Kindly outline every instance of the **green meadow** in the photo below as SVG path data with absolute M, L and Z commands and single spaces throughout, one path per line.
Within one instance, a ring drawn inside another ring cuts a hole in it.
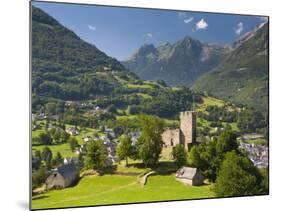
M 151 202 L 173 200 L 179 200 L 199 198 L 207 198 L 214 197 L 213 193 L 210 189 L 211 185 L 205 185 L 198 187 L 185 185 L 177 181 L 174 174 L 166 175 L 157 175 L 148 177 L 147 185 L 143 186 L 137 182 L 137 177 L 135 176 L 114 175 L 94 176 L 84 176 L 76 186 L 60 190 L 53 190 L 43 194 L 37 195 L 32 198 L 32 209 L 59 208 L 73 206 L 106 205 L 111 204 L 133 203 L 140 202 Z

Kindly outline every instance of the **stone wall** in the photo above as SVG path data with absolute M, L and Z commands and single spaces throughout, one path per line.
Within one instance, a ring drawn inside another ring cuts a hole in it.
M 58 188 L 64 188 L 66 187 L 65 183 L 65 179 L 58 173 L 56 172 L 54 172 L 50 174 L 46 180 L 46 187 L 47 189 Z
M 164 143 L 164 147 L 166 148 L 170 148 L 171 146 L 171 148 L 177 144 L 181 143 L 180 142 L 180 129 L 168 129 L 164 131 L 162 135 L 162 139 Z
M 168 129 L 164 131 L 162 135 L 162 139 L 164 143 L 164 148 L 172 148 L 177 144 L 183 144 L 188 151 L 192 145 L 196 142 L 196 116 L 195 112 L 191 111 L 180 112 L 180 128 L 176 129 Z

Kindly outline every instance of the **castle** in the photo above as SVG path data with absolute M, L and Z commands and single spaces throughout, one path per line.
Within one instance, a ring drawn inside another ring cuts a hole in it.
M 168 129 L 164 131 L 162 135 L 162 139 L 164 143 L 164 147 L 172 149 L 176 144 L 183 144 L 185 148 L 187 151 L 191 148 L 192 144 L 196 143 L 196 113 L 193 111 L 187 111 L 183 112 L 180 112 L 180 128 L 174 129 Z

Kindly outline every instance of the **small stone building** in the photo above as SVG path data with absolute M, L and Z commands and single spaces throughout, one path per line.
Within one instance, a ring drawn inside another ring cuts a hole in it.
M 204 180 L 204 177 L 200 169 L 196 168 L 188 167 L 181 167 L 176 173 L 176 178 L 177 180 L 189 185 L 196 186 L 202 185 Z
M 78 180 L 79 174 L 78 170 L 77 170 L 73 164 L 68 164 L 59 167 L 48 176 L 45 182 L 46 183 L 46 187 L 47 189 L 58 188 L 65 188 L 72 185 L 74 183 Z

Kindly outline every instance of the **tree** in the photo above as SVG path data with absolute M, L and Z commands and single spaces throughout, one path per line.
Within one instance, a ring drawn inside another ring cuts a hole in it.
M 61 142 L 64 143 L 69 139 L 70 136 L 71 135 L 64 131 L 62 132 L 61 133 Z
M 58 166 L 62 164 L 63 164 L 63 158 L 60 152 L 57 152 L 57 153 L 54 158 L 52 162 L 54 166 Z
M 71 137 L 68 142 L 69 142 L 70 147 L 72 151 L 74 151 L 76 147 L 80 146 L 79 145 L 77 140 L 75 139 L 77 138 Z
M 236 140 L 236 135 L 233 131 L 229 130 L 226 130 L 222 132 L 218 138 L 216 145 L 216 152 L 217 154 L 222 156 L 227 152 L 229 152 L 233 150 L 237 150 L 238 148 L 238 144 Z
M 138 155 L 145 165 L 145 166 L 149 165 L 153 165 L 157 163 L 158 162 L 163 145 L 162 136 L 164 123 L 159 117 L 146 115 L 140 115 L 138 119 L 139 119 L 139 123 L 141 128 L 141 135 L 139 139 L 137 144 Z
M 190 165 L 198 168 L 203 171 L 204 176 L 209 179 L 209 180 L 214 182 L 216 178 L 216 174 L 220 164 L 218 162 L 215 145 L 216 146 L 216 140 L 212 141 L 210 140 L 205 143 L 201 143 L 197 145 L 193 146 L 188 154 L 188 160 Z
M 39 137 L 39 142 L 44 145 L 51 145 L 52 144 L 52 140 L 51 136 L 48 132 L 46 133 L 40 133 L 38 137 Z
M 41 164 L 41 152 L 39 150 L 35 150 L 34 155 L 32 157 L 32 169 L 36 169 L 36 170 L 40 168 Z
M 117 147 L 117 154 L 120 160 L 121 160 L 125 159 L 126 161 L 126 166 L 128 166 L 128 158 L 132 153 L 132 144 L 131 140 L 129 136 L 124 134 L 125 135 L 122 135 L 119 139 L 119 143 Z
M 50 168 L 51 164 L 52 156 L 52 152 L 49 147 L 44 147 L 41 154 L 42 154 L 42 158 L 44 161 L 48 169 Z
M 41 167 L 37 170 L 32 173 L 32 189 L 34 189 L 43 183 L 44 183 L 47 176 L 47 171 L 46 167 L 42 167 L 44 166 Z
M 238 128 L 243 132 L 256 132 L 258 128 L 259 129 L 265 128 L 267 125 L 267 120 L 260 111 L 257 111 L 253 108 L 248 108 L 240 112 L 238 117 L 237 124 Z
M 177 144 L 175 147 L 174 149 L 173 147 L 172 153 L 173 159 L 174 157 L 175 162 L 178 167 L 184 166 L 187 162 L 187 155 L 186 151 L 184 147 L 185 146 L 181 144 Z
M 108 106 L 107 111 L 112 113 L 116 113 L 117 109 L 115 105 L 113 104 L 112 104 Z
M 215 181 L 220 167 L 224 159 L 226 153 L 231 151 L 233 150 L 238 151 L 238 144 L 236 140 L 236 136 L 234 132 L 230 130 L 225 130 L 220 134 L 216 140 L 210 141 L 212 140 L 205 142 L 207 143 L 201 143 L 192 147 L 188 155 L 188 157 L 190 165 L 197 167 L 203 171 L 204 176 L 213 182 Z
M 42 158 L 42 156 L 40 150 L 35 150 L 34 155 L 34 156 L 40 159 Z
M 88 142 L 87 148 L 87 152 L 84 159 L 84 167 L 87 169 L 91 169 L 100 170 L 104 167 L 105 167 L 107 156 L 107 151 L 104 145 L 103 141 L 100 140 L 96 141 L 92 140 Z
M 61 141 L 61 134 L 62 134 L 60 130 L 58 129 L 56 129 L 54 134 L 53 135 L 53 139 L 56 143 L 60 143 Z
M 269 179 L 268 168 L 269 167 L 260 169 L 260 172 L 262 179 L 260 186 L 260 190 L 259 193 L 262 194 L 269 194 Z
M 222 164 L 215 183 L 214 187 L 214 191 L 217 197 L 221 197 L 238 196 L 251 195 L 255 195 L 259 193 L 259 186 L 261 181 L 261 177 L 257 169 L 249 159 L 245 156 L 239 155 L 234 151 L 229 152 L 225 155 L 225 159 Z

